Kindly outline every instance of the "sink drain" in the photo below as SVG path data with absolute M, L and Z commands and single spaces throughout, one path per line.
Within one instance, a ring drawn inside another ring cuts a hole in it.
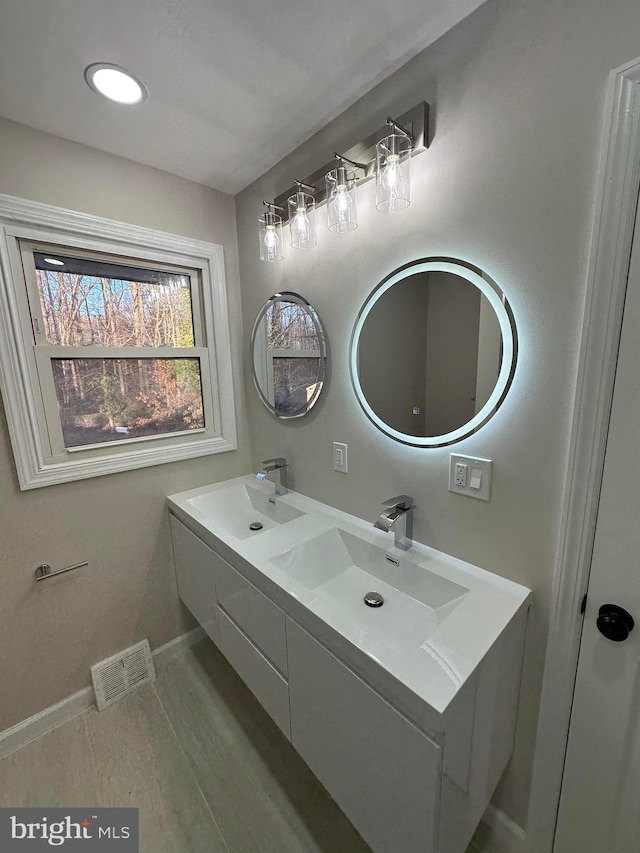
M 260 522 L 256 521 L 257 522 L 254 522 L 249 525 L 249 529 L 252 531 L 257 531 L 262 529 L 264 525 Z
M 364 602 L 367 606 L 375 608 L 382 606 L 384 602 L 382 595 L 376 592 L 368 592 L 364 597 Z

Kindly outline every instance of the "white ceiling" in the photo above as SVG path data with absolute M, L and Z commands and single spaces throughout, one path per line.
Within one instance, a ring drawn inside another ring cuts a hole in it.
M 235 195 L 374 85 L 480 5 L 482 0 L 145 0 L 0 0 L 0 116 L 146 164 Z M 86 65 L 102 61 L 125 66 L 149 85 L 149 100 L 138 108 L 111 104 L 90 90 L 82 77 Z

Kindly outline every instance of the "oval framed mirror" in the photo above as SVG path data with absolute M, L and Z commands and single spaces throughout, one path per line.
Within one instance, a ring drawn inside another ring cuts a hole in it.
M 259 397 L 267 409 L 278 418 L 297 418 L 308 414 L 318 400 L 323 388 L 326 365 L 326 340 L 323 327 L 316 311 L 306 299 L 295 292 L 283 292 L 272 295 L 259 311 L 253 329 L 251 339 L 251 364 L 254 383 Z
M 369 419 L 388 436 L 405 444 L 422 447 L 441 447 L 460 441 L 476 431 L 492 417 L 506 396 L 514 376 L 517 354 L 517 333 L 512 311 L 502 290 L 482 270 L 458 260 L 446 258 L 427 258 L 410 263 L 394 271 L 377 285 L 361 309 L 353 330 L 350 352 L 351 380 L 358 400 Z

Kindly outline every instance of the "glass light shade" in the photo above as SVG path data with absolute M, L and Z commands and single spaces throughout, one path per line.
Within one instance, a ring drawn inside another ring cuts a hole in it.
M 283 259 L 282 217 L 277 214 L 268 211 L 258 218 L 258 229 L 259 237 L 260 259 L 267 262 L 275 262 Z
M 376 146 L 376 158 L 377 162 L 376 179 L 376 206 L 379 211 L 385 213 L 392 213 L 406 209 L 410 203 L 410 175 L 411 141 L 409 137 L 396 133 L 392 133 L 378 142 Z
M 316 246 L 315 220 L 315 202 L 314 197 L 304 192 L 300 191 L 288 199 L 288 203 L 290 230 L 290 243 L 293 248 L 312 248 Z
M 325 177 L 327 202 L 328 230 L 334 233 L 344 233 L 354 230 L 358 227 L 357 217 L 356 186 L 355 173 L 341 165 L 327 173 Z

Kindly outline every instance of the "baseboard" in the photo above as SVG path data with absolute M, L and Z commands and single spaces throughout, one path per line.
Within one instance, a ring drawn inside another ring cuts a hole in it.
M 4 757 L 85 711 L 94 704 L 94 691 L 90 686 L 82 690 L 11 727 L 0 734 L 0 759 Z
M 94 705 L 94 692 L 91 687 L 87 687 L 0 733 L 0 760 L 6 756 L 82 713 Z M 200 626 L 175 638 L 152 652 L 155 668 L 159 670 L 163 669 L 174 659 L 205 638 L 206 634 Z
M 490 804 L 482 819 L 482 823 L 490 846 L 493 840 L 498 850 L 510 853 L 524 853 L 525 847 L 525 831 L 502 811 Z
M 178 657 L 194 645 L 205 639 L 207 635 L 202 627 L 198 626 L 192 630 L 175 638 L 152 652 L 152 656 L 154 661 L 154 665 L 157 670 L 165 668 L 171 661 Z

